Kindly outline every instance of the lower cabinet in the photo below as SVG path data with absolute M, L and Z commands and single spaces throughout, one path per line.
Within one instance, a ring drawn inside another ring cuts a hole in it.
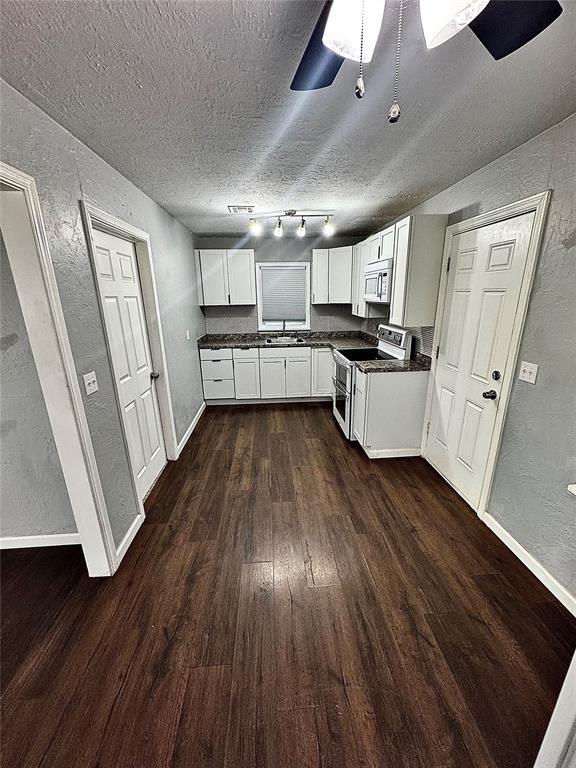
M 281 398 L 286 397 L 285 357 L 265 357 L 260 359 L 259 364 L 260 368 L 261 398 Z
M 308 357 L 286 357 L 286 397 L 309 397 L 311 392 L 311 359 L 309 355 Z
M 312 373 L 311 396 L 332 396 L 332 383 L 334 362 L 332 348 L 312 348 Z
M 261 395 L 259 357 L 254 358 L 246 358 L 234 359 L 234 376 L 236 399 L 259 399 Z
M 331 348 L 289 347 L 266 347 L 262 348 L 201 350 L 201 357 L 204 393 L 207 400 L 224 399 L 249 400 L 318 397 L 329 397 L 332 393 L 333 357 Z

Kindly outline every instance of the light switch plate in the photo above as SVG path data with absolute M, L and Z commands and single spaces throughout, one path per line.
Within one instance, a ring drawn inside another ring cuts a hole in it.
M 538 364 L 522 361 L 520 365 L 519 375 L 519 379 L 535 385 L 539 367 Z
M 98 385 L 95 371 L 93 371 L 83 375 L 84 384 L 86 393 L 86 395 L 90 395 L 94 393 L 99 389 Z

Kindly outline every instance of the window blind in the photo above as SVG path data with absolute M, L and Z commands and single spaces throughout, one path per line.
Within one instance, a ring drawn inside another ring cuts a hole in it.
M 284 321 L 299 322 L 306 322 L 306 279 L 307 273 L 305 265 L 300 266 L 274 265 L 260 265 L 262 294 L 262 322 L 280 322 Z

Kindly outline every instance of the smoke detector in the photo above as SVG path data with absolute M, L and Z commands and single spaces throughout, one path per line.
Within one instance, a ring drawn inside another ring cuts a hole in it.
M 242 215 L 251 214 L 254 212 L 254 205 L 228 205 L 228 209 L 231 214 L 238 214 Z

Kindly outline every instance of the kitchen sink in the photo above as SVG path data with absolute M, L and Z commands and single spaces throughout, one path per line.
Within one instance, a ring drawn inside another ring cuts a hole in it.
M 266 339 L 266 344 L 274 346 L 292 346 L 304 343 L 304 339 L 300 337 L 284 336 L 271 338 Z

